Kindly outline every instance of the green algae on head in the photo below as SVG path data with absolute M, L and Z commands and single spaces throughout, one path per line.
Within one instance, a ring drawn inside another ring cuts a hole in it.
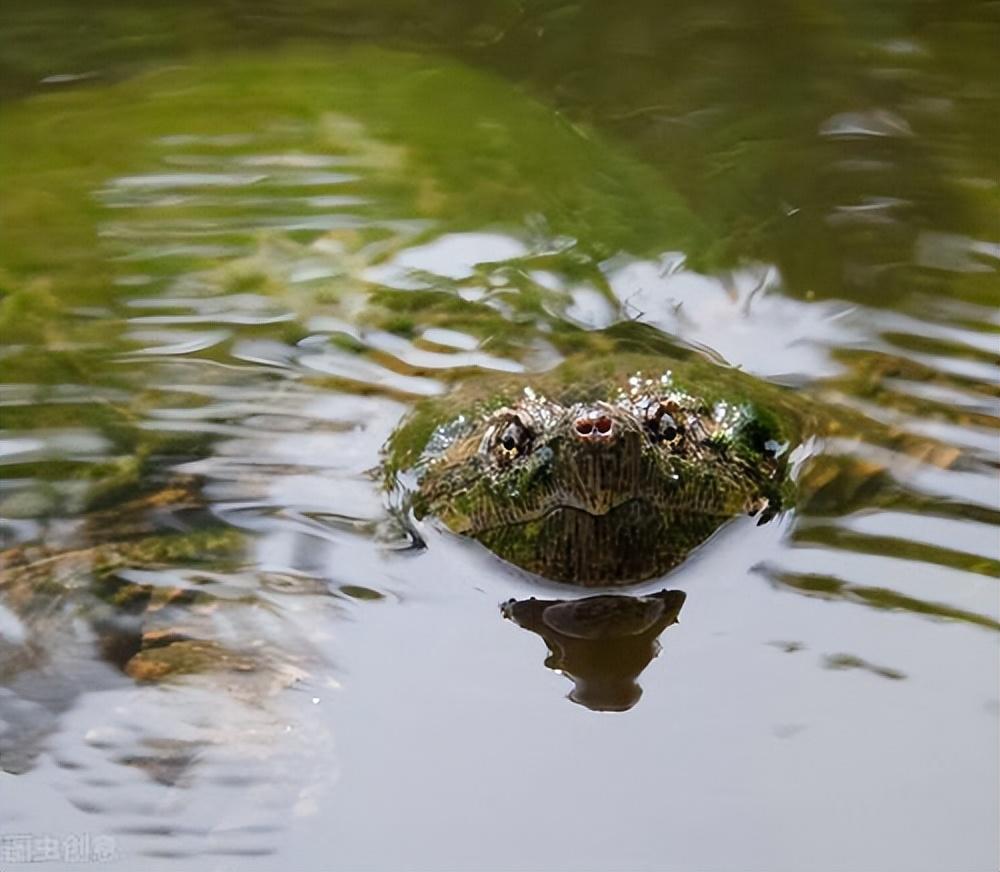
M 452 531 L 472 537 L 504 559 L 528 571 L 558 581 L 583 585 L 629 584 L 662 574 L 675 567 L 727 520 L 741 514 L 757 514 L 763 523 L 780 510 L 786 489 L 788 453 L 797 436 L 791 423 L 778 418 L 780 391 L 734 371 L 698 361 L 667 362 L 657 357 L 618 357 L 616 361 L 568 362 L 551 373 L 532 379 L 482 380 L 449 397 L 423 403 L 389 441 L 387 467 L 392 484 L 403 471 L 410 471 L 414 489 L 409 502 L 417 519 L 434 515 Z

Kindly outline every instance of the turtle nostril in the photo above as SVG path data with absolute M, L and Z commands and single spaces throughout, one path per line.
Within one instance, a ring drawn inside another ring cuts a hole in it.
M 596 439 L 600 437 L 609 437 L 614 429 L 614 422 L 608 415 L 591 412 L 578 418 L 574 422 L 574 428 L 577 435 L 586 439 Z

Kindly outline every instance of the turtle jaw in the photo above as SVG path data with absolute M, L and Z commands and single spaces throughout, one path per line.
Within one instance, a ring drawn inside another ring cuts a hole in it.
M 568 513 L 588 518 L 596 523 L 613 515 L 624 507 L 634 504 L 648 513 L 655 513 L 659 510 L 646 494 L 629 491 L 624 494 L 615 494 L 609 490 L 582 492 L 579 487 L 569 488 L 557 487 L 540 494 L 536 500 L 513 502 L 501 511 L 491 509 L 478 513 L 443 518 L 445 525 L 454 532 L 479 538 L 492 535 L 506 529 L 551 522 Z
M 584 586 L 618 586 L 636 583 L 665 573 L 681 562 L 688 553 L 727 519 L 711 515 L 677 516 L 657 510 L 644 500 L 632 499 L 615 507 L 603 515 L 595 515 L 573 507 L 557 507 L 536 519 L 480 531 L 471 534 L 482 544 L 506 561 L 535 574 L 557 581 Z

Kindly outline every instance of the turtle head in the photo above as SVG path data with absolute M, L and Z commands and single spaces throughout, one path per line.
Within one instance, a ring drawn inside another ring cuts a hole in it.
M 785 447 L 776 429 L 751 405 L 713 402 L 674 387 L 668 377 L 652 380 L 635 375 L 620 389 L 555 400 L 528 388 L 518 397 L 488 411 L 458 416 L 436 429 L 418 466 L 418 491 L 413 503 L 418 518 L 433 513 L 453 531 L 476 538 L 502 558 L 551 579 L 586 585 L 628 583 L 661 574 L 674 566 L 724 522 L 737 514 L 774 509 Z

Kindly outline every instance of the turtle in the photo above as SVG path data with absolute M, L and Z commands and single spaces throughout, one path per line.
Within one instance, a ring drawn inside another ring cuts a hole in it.
M 550 372 L 533 377 L 474 379 L 445 397 L 420 403 L 389 440 L 386 450 L 386 484 L 403 514 L 418 521 L 432 517 L 454 533 L 472 538 L 510 564 L 538 577 L 584 587 L 628 585 L 663 575 L 679 565 L 718 529 L 738 515 L 752 515 L 764 524 L 782 512 L 794 494 L 789 462 L 802 435 L 788 392 L 733 369 L 696 358 L 666 360 L 658 355 L 571 358 Z

